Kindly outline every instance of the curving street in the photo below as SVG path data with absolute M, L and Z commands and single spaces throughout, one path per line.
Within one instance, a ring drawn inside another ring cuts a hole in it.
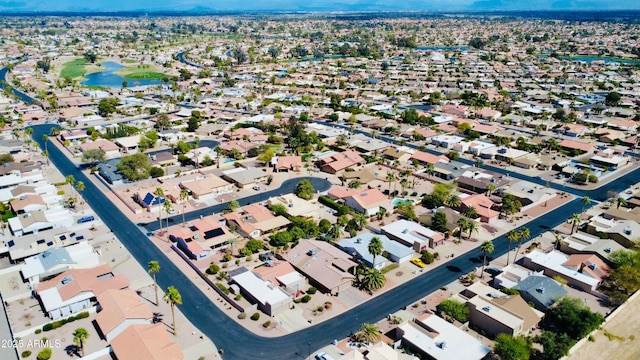
M 49 146 L 51 160 L 65 176 L 71 174 L 78 180 L 84 181 L 86 189 L 83 193 L 84 198 L 127 248 L 140 264 L 144 266 L 151 260 L 157 260 L 162 268 L 157 277 L 161 287 L 176 285 L 186 302 L 180 309 L 187 318 L 219 347 L 225 349 L 225 359 L 248 359 L 260 357 L 267 359 L 306 359 L 310 343 L 313 351 L 353 332 L 362 322 L 375 322 L 455 280 L 461 275 L 474 269 L 479 265 L 481 253 L 478 248 L 459 255 L 445 265 L 437 267 L 424 274 L 341 315 L 298 332 L 277 338 L 264 338 L 250 332 L 230 319 L 217 307 L 176 267 L 164 255 L 159 249 L 149 243 L 144 233 L 112 204 L 82 172 L 55 146 Z M 580 211 L 582 206 L 580 199 L 576 199 L 526 224 L 533 239 L 545 231 L 542 227 L 553 227 L 563 222 L 569 215 Z M 640 168 L 622 178 L 589 192 L 583 192 L 595 199 L 601 199 L 610 190 L 619 191 L 640 180 Z M 493 255 L 497 257 L 507 252 L 507 241 L 505 235 L 494 239 L 495 249 Z M 42 134 L 48 134 L 53 125 L 34 126 L 33 139 L 42 145 Z M 271 194 L 280 193 L 279 189 L 270 192 L 258 194 L 240 200 L 241 204 L 265 200 Z M 224 208 L 224 204 L 200 210 L 189 217 L 194 217 Z M 314 186 L 321 191 L 327 185 L 326 180 L 314 178 Z M 283 184 L 283 190 L 294 188 L 295 180 Z M 146 226 L 152 229 L 152 222 Z

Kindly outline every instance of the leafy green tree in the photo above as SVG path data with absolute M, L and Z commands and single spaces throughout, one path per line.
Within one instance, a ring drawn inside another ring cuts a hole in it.
M 151 178 L 158 178 L 164 176 L 164 170 L 160 167 L 154 166 L 156 167 L 151 167 L 149 171 L 149 176 L 150 174 Z
M 228 204 L 228 209 L 232 211 L 236 210 L 236 209 L 240 208 L 240 204 L 239 203 L 237 200 L 233 199 L 234 200 L 230 200 Z
M 84 328 L 77 328 L 73 333 L 73 341 L 80 349 L 82 356 L 84 356 L 84 345 L 86 341 L 89 337 L 89 335 L 88 331 Z
M 199 128 L 201 120 L 202 120 L 200 112 L 196 110 L 193 110 L 189 119 L 188 120 L 188 125 L 186 131 L 189 132 L 194 132 Z
M 559 333 L 565 333 L 571 338 L 577 340 L 585 336 L 600 326 L 605 319 L 601 314 L 591 311 L 591 309 L 583 303 L 582 299 L 568 297 L 564 297 L 547 313 L 547 320 L 555 324 Z
M 436 308 L 439 315 L 445 314 L 450 317 L 462 323 L 466 322 L 469 314 L 469 310 L 467 306 L 463 303 L 459 301 L 451 299 L 446 299 L 439 304 Z
M 135 154 L 123 157 L 120 162 L 116 166 L 117 168 L 126 179 L 130 181 L 136 181 L 145 179 L 149 178 L 151 166 L 149 164 L 149 160 L 147 156 L 143 153 Z
M 318 226 L 320 233 L 325 234 L 330 230 L 332 225 L 330 221 L 324 218 L 320 220 Z
M 609 93 L 605 96 L 605 105 L 614 107 L 619 105 L 621 101 L 621 96 L 618 92 L 614 91 Z
M 100 149 L 89 149 L 82 152 L 82 160 L 84 163 L 88 163 L 92 166 L 99 162 L 103 162 L 106 161 L 106 154 L 104 150 Z
M 296 196 L 306 200 L 309 200 L 313 198 L 315 191 L 314 187 L 313 186 L 309 181 L 309 180 L 304 179 L 299 182 L 296 187 L 294 192 Z
M 97 54 L 94 52 L 89 50 L 89 51 L 84 52 L 83 57 L 90 63 L 95 63 L 97 59 Z
M 499 355 L 501 360 L 529 360 L 532 350 L 531 341 L 527 338 L 523 336 L 518 336 L 514 337 L 505 333 L 497 335 L 494 347 L 494 352 Z
M 556 360 L 561 358 L 568 354 L 569 351 L 575 342 L 565 333 L 558 333 L 546 330 L 543 330 L 541 334 L 534 339 L 534 341 L 543 346 L 543 351 L 538 358 L 542 360 Z
M 173 324 L 174 336 L 178 336 L 175 315 L 175 305 L 182 305 L 182 299 L 181 295 L 177 289 L 173 286 L 169 286 L 165 292 L 164 297 L 165 301 L 170 304 L 172 313 Z
M 431 228 L 432 226 L 433 230 L 438 231 L 443 233 L 447 233 L 449 231 L 448 226 L 448 222 L 447 217 L 445 213 L 441 211 L 436 211 L 432 219 Z
M 14 162 L 14 159 L 12 155 L 8 153 L 4 153 L 6 154 L 0 154 L 0 165 L 5 165 L 3 164 Z
M 116 112 L 116 107 L 119 103 L 119 100 L 115 98 L 104 98 L 99 101 L 98 108 L 98 112 L 101 116 L 106 117 L 115 112 Z
M 358 179 L 354 179 L 348 183 L 348 187 L 352 189 L 359 189 L 362 184 Z

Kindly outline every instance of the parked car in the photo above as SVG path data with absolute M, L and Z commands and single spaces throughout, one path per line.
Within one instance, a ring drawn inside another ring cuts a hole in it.
M 421 259 L 417 258 L 412 258 L 411 261 L 413 264 L 421 268 L 427 267 L 426 266 L 426 265 Z
M 322 352 L 315 355 L 315 359 L 318 360 L 334 360 L 333 357 L 332 357 L 326 353 Z

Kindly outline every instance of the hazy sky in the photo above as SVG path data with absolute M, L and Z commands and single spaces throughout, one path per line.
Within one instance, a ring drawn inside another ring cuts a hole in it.
M 352 11 L 365 10 L 425 10 L 429 11 L 446 10 L 533 10 L 572 9 L 599 10 L 622 9 L 640 9 L 640 0 L 506 0 L 246 0 L 242 1 L 232 0 L 91 0 L 87 1 L 69 0 L 0 0 L 0 11 L 87 11 L 96 10 L 101 11 L 156 10 L 167 10 L 186 11 L 198 8 L 223 11 L 236 10 L 272 10 L 295 11 L 325 10 L 348 10 Z

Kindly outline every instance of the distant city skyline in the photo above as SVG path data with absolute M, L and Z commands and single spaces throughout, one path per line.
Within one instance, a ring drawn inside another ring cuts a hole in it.
M 14 0 L 4 1 L 0 0 L 0 11 L 15 12 L 87 12 L 98 11 L 102 12 L 133 11 L 246 11 L 266 10 L 273 11 L 392 11 L 442 11 L 543 10 L 640 10 L 640 0 L 620 0 L 616 1 L 606 0 L 539 0 L 535 1 L 513 0 L 408 0 L 400 2 L 384 0 L 248 0 L 240 2 L 233 0 L 99 0 L 79 3 L 75 0 Z

